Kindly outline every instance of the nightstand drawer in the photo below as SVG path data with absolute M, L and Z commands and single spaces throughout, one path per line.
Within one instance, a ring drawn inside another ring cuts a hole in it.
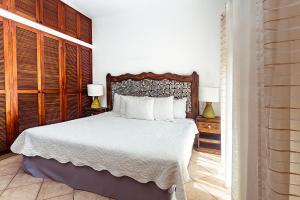
M 197 124 L 199 132 L 212 133 L 216 134 L 220 134 L 220 124 L 218 123 L 201 122 L 200 122 L 197 123 Z

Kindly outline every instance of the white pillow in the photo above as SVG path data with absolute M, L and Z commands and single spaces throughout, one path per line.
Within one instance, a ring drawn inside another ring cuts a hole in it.
M 174 99 L 174 118 L 176 118 L 181 119 L 186 118 L 186 106 L 187 98 L 184 98 L 180 99 Z
M 161 97 L 153 98 L 154 100 L 154 116 L 155 120 L 160 120 L 173 121 L 174 119 L 174 110 L 173 112 L 174 106 L 174 97 L 172 96 L 168 97 Z
M 116 93 L 114 94 L 113 105 L 113 109 L 112 111 L 119 114 L 120 113 L 121 105 L 121 96 L 123 96 Z
M 144 99 L 149 97 L 145 97 L 129 96 L 125 96 L 121 95 L 120 100 L 120 110 L 119 114 L 122 116 L 125 116 L 126 114 L 126 102 L 127 100 L 136 99 Z
M 125 113 L 126 118 L 140 119 L 147 120 L 154 120 L 154 99 L 148 98 L 140 98 L 133 97 L 129 98 L 123 98 L 123 100 L 125 103 L 126 111 L 126 115 Z

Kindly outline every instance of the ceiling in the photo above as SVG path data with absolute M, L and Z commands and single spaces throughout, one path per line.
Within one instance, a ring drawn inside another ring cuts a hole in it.
M 160 0 L 61 0 L 64 2 L 92 19 L 96 18 L 100 16 L 109 15 L 116 13 L 124 12 L 125 11 L 130 9 L 128 8 L 133 8 L 146 7 L 150 4 L 155 3 L 153 2 L 159 3 Z

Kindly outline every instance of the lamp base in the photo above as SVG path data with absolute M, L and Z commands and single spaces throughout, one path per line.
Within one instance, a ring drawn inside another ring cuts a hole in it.
M 207 101 L 206 106 L 202 114 L 203 117 L 212 119 L 216 117 L 212 106 L 212 102 L 208 102 Z
M 97 109 L 101 108 L 101 103 L 99 99 L 99 97 L 94 97 L 93 101 L 91 105 L 92 110 L 93 109 Z

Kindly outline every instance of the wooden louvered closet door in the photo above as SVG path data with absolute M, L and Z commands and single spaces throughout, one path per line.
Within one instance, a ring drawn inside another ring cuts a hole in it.
M 41 23 L 45 25 L 58 30 L 59 28 L 60 9 L 60 1 L 58 0 L 40 0 L 41 14 Z
M 5 41 L 4 37 L 4 33 L 7 34 L 8 32 L 8 23 L 7 21 L 0 18 L 0 156 L 2 151 L 3 152 L 4 152 L 8 150 L 8 145 L 6 144 L 10 143 L 10 141 L 9 128 L 10 126 L 8 125 L 10 117 L 9 115 L 10 106 L 9 102 L 10 98 L 8 87 L 9 87 L 9 78 L 8 73 L 9 73 L 7 61 L 4 60 L 7 59 L 7 54 L 5 54 L 5 48 L 7 48 L 7 44 Z
M 65 58 L 64 57 L 65 67 L 65 84 L 64 88 L 65 108 L 65 119 L 68 120 L 75 119 L 79 117 L 80 116 L 79 109 L 79 100 L 80 96 L 79 85 L 79 70 L 78 53 L 78 49 L 77 45 L 71 43 L 65 42 L 64 48 L 65 54 L 64 52 Z
M 17 126 L 15 131 L 20 133 L 26 129 L 40 125 L 40 113 L 39 106 L 40 100 L 39 85 L 40 85 L 38 77 L 40 76 L 38 58 L 38 40 L 39 34 L 36 30 L 26 27 L 22 25 L 13 23 L 13 37 L 15 37 L 15 43 L 14 45 L 16 50 L 14 56 L 15 65 L 14 68 L 14 75 L 17 81 L 14 83 L 15 91 L 17 95 L 14 101 L 15 107 L 17 111 L 14 111 L 17 121 Z
M 81 46 L 80 49 L 80 57 L 81 85 L 81 110 L 83 111 L 85 110 L 91 106 L 92 100 L 87 94 L 87 85 L 92 83 L 92 50 Z
M 39 12 L 38 7 L 38 0 L 11 0 L 12 2 L 12 9 L 18 14 L 22 16 L 32 20 L 34 21 L 38 21 Z
M 92 43 L 92 23 L 91 19 L 88 18 L 83 15 L 80 15 L 80 36 L 79 38 L 84 41 L 88 43 Z
M 77 25 L 77 14 L 76 10 L 75 10 L 69 6 L 68 5 L 64 5 L 64 29 L 65 33 L 74 37 L 76 37 L 78 36 Z
M 0 8 L 8 9 L 7 8 L 7 6 L 8 0 L 0 0 Z
M 61 90 L 62 86 L 61 77 L 61 40 L 55 37 L 46 34 L 42 34 L 41 39 L 41 49 L 42 61 L 41 65 L 42 69 L 41 71 L 42 75 L 42 87 L 41 91 L 42 95 L 42 124 L 50 124 L 60 122 L 62 119 L 62 99 Z

